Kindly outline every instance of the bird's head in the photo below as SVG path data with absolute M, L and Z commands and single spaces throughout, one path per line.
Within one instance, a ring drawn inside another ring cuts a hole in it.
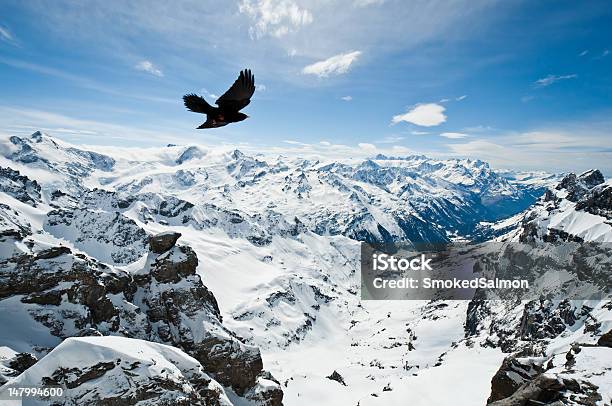
M 249 116 L 243 113 L 238 112 L 236 119 L 237 118 L 236 122 L 237 121 L 242 121 L 248 118 L 249 118 Z

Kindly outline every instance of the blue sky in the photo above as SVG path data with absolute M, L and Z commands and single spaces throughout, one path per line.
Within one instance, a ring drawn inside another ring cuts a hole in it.
M 157 2 L 153 1 L 3 1 L 0 6 L 0 134 L 23 134 L 39 129 L 74 143 L 131 146 L 163 145 L 170 143 L 234 144 L 249 149 L 310 155 L 366 156 L 380 152 L 400 156 L 416 152 L 439 156 L 464 156 L 484 159 L 499 167 L 577 172 L 595 166 L 612 175 L 612 8 L 607 1 L 572 2 L 566 1 L 412 1 L 375 0 L 333 1 L 266 0 Z M 203 118 L 183 109 L 181 95 L 197 91 L 212 102 L 234 81 L 240 68 L 251 67 L 259 87 L 251 104 L 244 110 L 251 118 L 238 124 L 210 131 L 194 130 Z

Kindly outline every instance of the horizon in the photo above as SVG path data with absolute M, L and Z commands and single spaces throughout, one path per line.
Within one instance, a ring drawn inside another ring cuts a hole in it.
M 420 158 L 439 162 L 450 161 L 484 162 L 491 171 L 501 173 L 511 173 L 521 175 L 536 173 L 559 177 L 573 173 L 579 176 L 590 171 L 599 170 L 607 181 L 612 178 L 612 174 L 606 172 L 600 168 L 594 167 L 578 171 L 561 171 L 553 172 L 542 170 L 518 170 L 495 166 L 491 162 L 479 158 L 438 156 L 421 153 L 413 153 L 389 155 L 379 151 L 372 155 L 361 149 L 356 149 L 341 145 L 335 146 L 345 148 L 342 154 L 336 153 L 327 154 L 314 151 L 305 152 L 299 149 L 288 149 L 279 147 L 264 152 L 256 146 L 248 144 L 238 145 L 228 143 L 220 144 L 211 144 L 199 143 L 195 141 L 186 143 L 145 146 L 119 146 L 111 144 L 77 144 L 52 135 L 38 129 L 34 133 L 27 135 L 22 134 L 16 136 L 30 138 L 38 134 L 66 143 L 72 147 L 76 147 L 91 151 L 108 155 L 115 158 L 137 161 L 129 156 L 134 153 L 150 151 L 162 151 L 168 148 L 182 149 L 181 153 L 192 147 L 196 147 L 207 151 L 229 153 L 236 151 L 243 153 L 252 158 L 260 158 L 270 160 L 278 159 L 301 160 L 315 160 L 326 164 L 332 162 L 347 163 L 383 160 L 402 161 Z M 2 144 L 3 139 L 9 142 L 10 135 L 0 134 L 0 157 L 6 158 L 7 147 Z M 127 150 L 130 154 L 122 154 L 121 150 Z M 145 162 L 149 157 L 142 158 Z
M 407 4 L 395 1 L 373 0 L 328 4 L 318 2 L 241 0 L 221 8 L 187 0 L 170 9 L 161 3 L 100 4 L 86 5 L 60 1 L 50 8 L 39 2 L 5 2 L 0 20 L 0 69 L 5 99 L 0 105 L 0 135 L 27 135 L 39 130 L 74 144 L 126 147 L 163 146 L 169 143 L 222 145 L 307 155 L 367 156 L 424 154 L 436 159 L 451 158 L 482 159 L 495 168 L 580 173 L 593 167 L 612 174 L 612 151 L 610 147 L 612 76 L 610 9 L 605 1 L 583 3 L 557 2 L 497 4 L 488 2 Z M 243 110 L 251 119 L 218 130 L 195 130 L 203 118 L 184 109 L 181 98 L 184 93 L 197 92 L 211 103 L 232 84 L 241 68 L 252 68 L 258 88 L 251 104 Z

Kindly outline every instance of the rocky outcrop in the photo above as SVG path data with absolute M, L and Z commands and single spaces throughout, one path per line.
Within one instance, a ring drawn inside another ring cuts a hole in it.
M 333 373 L 326 377 L 327 379 L 335 381 L 339 383 L 344 386 L 346 386 L 346 384 L 342 376 L 335 370 L 334 369 Z
M 549 189 L 541 200 L 529 210 L 525 214 L 519 228 L 519 238 L 521 242 L 582 242 L 591 240 L 596 241 L 606 241 L 604 235 L 610 231 L 610 219 L 612 219 L 612 184 L 606 183 L 603 174 L 598 170 L 591 170 L 579 175 L 572 173 L 568 174 L 558 183 L 554 189 Z M 589 217 L 590 214 L 601 217 L 601 222 Z
M 492 406 L 559 405 L 572 405 L 595 406 L 601 403 L 602 397 L 598 386 L 586 380 L 577 372 L 573 378 L 574 371 L 570 370 L 559 372 L 559 368 L 555 368 L 552 364 L 552 360 L 548 360 L 548 365 L 535 368 L 517 359 L 506 359 L 492 381 L 492 391 L 487 403 Z
M 31 205 L 35 207 L 40 201 L 41 197 L 41 187 L 35 180 L 31 180 L 26 176 L 22 176 L 19 171 L 14 170 L 10 168 L 6 168 L 0 167 L 0 191 L 12 196 L 22 202 Z
M 602 335 L 599 339 L 597 343 L 600 347 L 601 346 L 612 348 L 612 330 L 611 330 L 606 333 Z
M 167 251 L 172 248 L 180 237 L 182 233 L 174 232 L 165 232 L 149 237 L 149 242 L 150 248 L 152 252 L 157 254 L 161 254 Z
M 501 366 L 492 379 L 491 384 L 491 394 L 487 402 L 488 404 L 508 397 L 515 393 L 521 385 L 532 380 L 536 376 L 542 373 L 544 370 L 542 366 L 528 359 L 522 359 L 511 356 L 505 358 Z
M 195 253 L 190 247 L 174 245 L 179 235 L 167 233 L 151 237 L 152 245 L 158 251 L 165 249 L 163 253 L 149 252 L 146 267 L 134 273 L 110 267 L 82 254 L 76 254 L 66 247 L 54 247 L 32 254 L 22 254 L 0 261 L 0 310 L 17 299 L 32 319 L 48 328 L 49 332 L 60 339 L 78 336 L 122 336 L 167 344 L 181 349 L 198 360 L 206 372 L 223 385 L 231 387 L 238 395 L 258 399 L 268 405 L 279 405 L 283 397 L 279 387 L 264 373 L 260 352 L 256 347 L 245 345 L 221 324 L 221 317 L 215 297 L 202 283 L 196 272 L 198 261 Z M 39 352 L 44 346 L 33 343 Z
M 607 184 L 593 189 L 580 201 L 576 205 L 576 209 L 585 211 L 595 215 L 601 216 L 607 218 L 608 220 L 612 220 L 612 185 Z
M 137 405 L 231 406 L 222 386 L 207 374 L 197 360 L 177 349 L 163 345 L 140 340 L 120 337 L 88 337 L 86 338 L 68 338 L 34 366 L 0 389 L 0 396 L 11 388 L 28 386 L 39 387 L 61 387 L 65 390 L 61 397 L 50 399 L 51 403 L 57 399 L 62 399 L 63 404 L 128 406 Z
M 567 199 L 573 202 L 577 202 L 579 200 L 591 189 L 596 186 L 601 184 L 605 181 L 603 176 L 599 170 L 590 170 L 578 176 L 573 173 L 566 175 L 557 186 L 556 189 L 559 190 L 565 189 L 567 192 Z
M 44 224 L 44 230 L 59 237 L 68 237 L 75 246 L 100 260 L 112 264 L 126 264 L 136 261 L 146 254 L 148 237 L 144 230 L 137 225 L 135 221 L 118 212 L 109 212 L 78 208 L 73 210 L 57 209 L 50 211 Z

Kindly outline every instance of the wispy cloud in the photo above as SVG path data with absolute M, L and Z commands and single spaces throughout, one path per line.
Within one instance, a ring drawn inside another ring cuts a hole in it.
M 341 97 L 342 100 L 347 101 L 351 101 L 353 100 L 352 96 L 348 95 L 346 96 Z
M 461 101 L 467 98 L 467 95 L 463 95 L 458 97 L 454 100 L 458 101 Z
M 383 144 L 391 144 L 399 142 L 403 140 L 404 140 L 405 137 L 397 135 L 390 135 L 384 137 L 380 140 L 377 141 L 378 143 Z
M 127 92 L 112 88 L 86 77 L 70 73 L 62 70 L 47 66 L 10 58 L 4 58 L 0 57 L 0 64 L 4 64 L 15 68 L 27 70 L 45 75 L 52 76 L 72 83 L 79 87 L 117 96 L 128 97 L 135 99 L 157 102 L 168 103 L 176 103 L 175 99 L 143 95 L 130 92 Z
M 181 124 L 174 123 L 170 126 L 166 127 L 159 125 L 153 130 L 144 129 L 134 126 L 79 118 L 54 112 L 20 107 L 0 105 L 0 120 L 6 128 L 5 132 L 10 133 L 14 131 L 10 129 L 20 127 L 22 133 L 32 132 L 39 129 L 49 131 L 50 135 L 78 138 L 79 142 L 98 143 L 109 143 L 109 139 L 115 145 L 127 142 L 131 144 L 138 143 L 145 145 L 157 145 L 171 141 L 176 142 L 184 142 L 188 139 L 189 128 L 180 128 Z
M 578 55 L 581 57 L 586 56 L 589 52 L 588 50 L 584 50 Z
M 210 92 L 205 88 L 203 88 L 202 91 L 203 94 L 207 97 L 215 100 L 219 98 L 219 95 L 216 94 L 212 92 Z
M 366 7 L 376 5 L 382 5 L 387 0 L 355 0 L 353 4 L 357 7 Z
M 239 5 L 239 12 L 248 16 L 253 24 L 250 28 L 249 31 L 252 38 L 260 38 L 266 35 L 280 38 L 291 32 L 298 30 L 302 26 L 312 23 L 313 19 L 311 12 L 307 9 L 290 0 L 243 0 Z
M 484 139 L 475 139 L 465 142 L 446 145 L 452 153 L 464 157 L 469 157 L 487 160 L 496 166 L 514 169 L 537 169 L 556 171 L 565 170 L 580 171 L 595 167 L 600 169 L 607 173 L 612 173 L 612 151 L 609 147 L 607 124 L 600 129 L 577 126 L 561 130 L 543 130 L 520 133 L 508 133 L 498 136 Z
M 368 151 L 372 151 L 370 152 L 376 151 L 377 147 L 373 144 L 369 143 L 359 143 L 358 146 L 360 148 L 363 150 Z
M 461 139 L 469 137 L 469 135 L 464 133 L 452 132 L 445 132 L 440 134 L 438 134 L 442 137 L 450 139 Z
M 335 75 L 347 73 L 350 67 L 358 58 L 361 54 L 361 51 L 354 51 L 336 55 L 324 60 L 314 63 L 303 68 L 302 72 L 305 74 L 312 74 L 321 77 L 327 77 L 333 74 Z
M 382 147 L 369 143 L 359 143 L 356 145 L 351 145 L 332 143 L 328 141 L 323 141 L 312 143 L 308 143 L 291 140 L 285 140 L 283 146 L 273 145 L 264 147 L 255 145 L 251 145 L 241 148 L 241 150 L 257 153 L 265 151 L 264 155 L 273 156 L 280 154 L 288 156 L 303 158 L 326 159 L 359 159 L 368 158 L 380 153 L 385 155 L 392 156 L 405 155 L 415 152 L 404 146 L 396 145 Z
M 12 33 L 7 28 L 0 25 L 0 40 L 13 44 L 15 44 L 15 39 Z
M 394 116 L 392 119 L 392 124 L 396 124 L 402 121 L 425 127 L 436 126 L 445 122 L 447 117 L 444 113 L 445 107 L 435 103 L 427 103 L 425 104 L 418 104 L 406 113 Z
M 146 72 L 151 74 L 155 76 L 162 77 L 164 76 L 163 72 L 150 61 L 146 60 L 143 60 L 136 64 L 134 68 L 137 70 Z
M 536 80 L 534 84 L 535 87 L 546 87 L 560 81 L 572 79 L 577 78 L 577 74 L 559 75 L 553 75 L 551 74 L 543 78 Z

